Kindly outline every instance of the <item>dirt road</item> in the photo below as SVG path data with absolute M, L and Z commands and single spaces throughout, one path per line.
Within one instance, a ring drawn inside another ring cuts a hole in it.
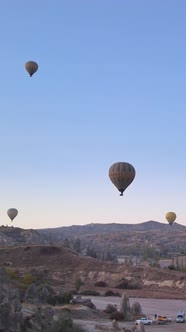
M 154 314 L 170 317 L 174 320 L 176 319 L 176 315 L 179 310 L 184 310 L 186 313 L 186 301 L 182 300 L 151 299 L 147 298 L 130 298 L 129 300 L 131 305 L 135 302 L 139 302 L 141 305 L 142 310 L 144 314 L 150 318 L 154 318 Z M 106 308 L 107 304 L 112 304 L 118 306 L 119 306 L 121 299 L 122 298 L 116 297 L 89 296 L 88 298 L 91 298 L 92 301 L 95 305 L 97 309 L 103 310 Z
M 89 321 L 75 320 L 78 324 L 82 326 L 89 332 L 101 332 L 105 331 L 109 332 L 113 331 L 112 328 L 112 322 L 110 321 Z M 175 322 L 165 325 L 155 325 L 145 326 L 145 332 L 185 332 L 186 330 L 186 323 L 179 324 Z M 128 322 L 119 322 L 119 326 L 120 328 L 124 327 L 130 329 L 134 327 L 134 323 Z
M 167 300 L 140 298 L 130 298 L 130 305 L 135 302 L 139 302 L 141 305 L 143 313 L 149 318 L 154 318 L 155 314 L 164 316 L 171 317 L 172 322 L 164 325 L 153 324 L 149 326 L 145 326 L 145 332 L 186 332 L 186 323 L 176 323 L 175 318 L 176 320 L 176 315 L 177 311 L 182 310 L 186 311 L 186 301 L 182 300 Z M 102 320 L 96 321 L 87 321 L 89 320 L 80 323 L 90 332 L 111 331 L 112 325 L 111 321 Z M 108 304 L 113 304 L 119 306 L 121 298 L 115 297 L 98 297 L 90 296 L 91 300 L 95 304 L 97 309 L 104 310 Z M 134 322 L 119 322 L 120 328 L 125 327 L 131 328 L 134 326 Z

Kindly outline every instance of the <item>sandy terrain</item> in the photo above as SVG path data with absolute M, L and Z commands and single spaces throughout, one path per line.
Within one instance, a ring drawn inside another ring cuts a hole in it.
M 150 318 L 154 318 L 154 314 L 167 316 L 172 318 L 172 322 L 165 325 L 158 325 L 154 324 L 149 326 L 145 326 L 145 331 L 148 332 L 150 331 L 155 332 L 186 332 L 186 323 L 176 323 L 175 319 L 177 311 L 182 310 L 186 311 L 186 301 L 182 300 L 165 300 L 141 298 L 130 298 L 130 304 L 137 302 L 141 303 L 142 310 L 146 316 Z M 92 320 L 88 321 L 76 320 L 76 322 L 84 326 L 90 332 L 111 331 L 112 325 L 111 321 L 107 320 Z M 91 296 L 92 302 L 96 305 L 97 309 L 104 310 L 109 302 L 111 304 L 119 305 L 121 298 L 115 297 L 95 297 Z M 119 322 L 119 327 L 126 327 L 130 328 L 134 326 L 134 322 Z

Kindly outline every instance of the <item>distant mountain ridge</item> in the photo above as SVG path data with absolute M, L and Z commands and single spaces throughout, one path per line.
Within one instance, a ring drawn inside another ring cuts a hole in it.
M 113 255 L 120 255 L 118 256 L 127 255 L 143 255 L 144 251 L 150 246 L 152 250 L 157 251 L 162 255 L 166 255 L 167 252 L 171 252 L 175 254 L 180 253 L 186 253 L 185 243 L 186 241 L 186 226 L 175 223 L 171 226 L 167 223 L 162 223 L 152 220 L 138 224 L 127 224 L 111 223 L 107 224 L 95 223 L 84 225 L 78 225 L 36 230 L 49 244 L 63 244 L 68 247 L 78 250 L 86 254 L 87 253 L 93 257 L 105 257 L 109 251 Z
M 166 230 L 170 227 L 174 228 L 176 230 L 181 230 L 186 231 L 186 226 L 176 223 L 176 222 L 171 226 L 168 224 L 163 223 L 156 221 L 151 220 L 142 223 L 136 224 L 125 224 L 113 223 L 105 224 L 97 223 L 93 223 L 85 225 L 80 225 L 64 226 L 56 228 L 37 229 L 37 232 L 44 235 L 49 234 L 49 233 L 54 235 L 55 234 L 59 236 L 59 234 L 64 235 L 64 237 L 75 236 L 87 234 L 92 234 L 101 233 L 108 234 L 129 231 L 148 231 L 165 229 Z
M 16 227 L 10 227 L 0 226 L 0 247 L 12 246 L 33 245 L 39 244 L 50 245 L 64 245 L 75 250 L 80 250 L 84 253 L 86 253 L 88 249 L 99 252 L 107 253 L 109 251 L 113 254 L 121 255 L 125 253 L 131 254 L 137 251 L 144 249 L 145 246 L 149 245 L 153 246 L 154 250 L 158 250 L 161 252 L 170 251 L 174 252 L 186 253 L 185 242 L 186 244 L 186 226 L 175 223 L 171 226 L 167 223 L 161 223 L 153 220 L 137 224 L 125 224 L 113 223 L 107 224 L 95 223 L 84 225 L 76 225 L 34 230 L 32 229 L 23 229 Z

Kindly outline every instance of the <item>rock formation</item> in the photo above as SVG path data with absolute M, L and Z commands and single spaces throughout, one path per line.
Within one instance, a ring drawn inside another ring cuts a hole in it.
M 0 329 L 1 331 L 8 330 L 19 332 L 21 328 L 22 320 L 22 314 L 21 310 L 22 308 L 19 296 L 19 294 L 18 290 L 11 288 L 11 286 L 9 276 L 6 270 L 0 268 Z
M 119 312 L 123 315 L 123 319 L 128 321 L 131 320 L 132 320 L 132 314 L 130 306 L 129 299 L 128 295 L 125 293 L 123 293 L 120 304 L 119 308 Z
M 114 319 L 113 318 L 112 325 L 113 331 L 116 332 L 119 330 L 119 326 L 117 321 Z
M 136 302 L 132 304 L 132 306 L 131 310 L 132 314 L 135 318 L 138 317 L 136 318 L 143 316 L 143 315 L 140 303 L 138 302 Z
M 139 332 L 145 332 L 145 328 L 143 324 L 143 323 L 140 322 L 137 326 L 137 327 L 136 331 Z

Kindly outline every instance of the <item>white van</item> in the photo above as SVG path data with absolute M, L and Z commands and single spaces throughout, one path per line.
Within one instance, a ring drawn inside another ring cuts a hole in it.
M 185 312 L 183 311 L 179 311 L 177 314 L 176 322 L 179 323 L 184 323 L 185 321 Z

